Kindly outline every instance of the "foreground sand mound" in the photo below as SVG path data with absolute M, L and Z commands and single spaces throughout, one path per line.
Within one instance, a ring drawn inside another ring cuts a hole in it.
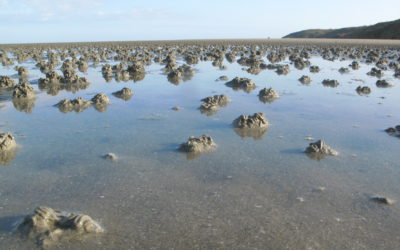
M 17 145 L 14 136 L 9 133 L 0 133 L 0 165 L 7 165 L 15 158 Z
M 52 209 L 52 208 L 42 206 L 36 208 L 33 214 L 27 216 L 17 225 L 17 232 L 26 237 L 34 239 L 39 246 L 44 247 L 48 247 L 63 240 L 70 239 L 79 239 L 87 234 L 95 234 L 104 232 L 103 228 L 95 221 L 87 215 L 81 214 L 70 213 Z

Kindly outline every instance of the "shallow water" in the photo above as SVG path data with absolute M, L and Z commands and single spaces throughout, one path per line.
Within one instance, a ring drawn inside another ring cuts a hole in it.
M 15 135 L 20 148 L 10 164 L 0 167 L 0 249 L 32 249 L 34 242 L 21 239 L 11 232 L 14 223 L 40 205 L 71 211 L 79 211 L 89 215 L 100 222 L 106 230 L 106 234 L 81 241 L 60 242 L 55 248 L 66 249 L 210 249 L 399 249 L 400 208 L 398 203 L 388 206 L 373 203 L 368 199 L 373 195 L 384 195 L 398 201 L 400 194 L 399 140 L 386 134 L 383 129 L 399 124 L 399 79 L 392 79 L 393 71 L 385 72 L 383 79 L 389 79 L 397 86 L 385 89 L 375 87 L 376 77 L 365 75 L 374 65 L 361 64 L 361 69 L 344 74 L 339 73 L 337 69 L 350 65 L 350 60 L 330 62 L 315 56 L 309 60 L 322 69 L 319 73 L 310 73 L 308 69 L 298 70 L 292 66 L 288 75 L 277 75 L 274 71 L 266 70 L 257 75 L 248 74 L 240 65 L 223 62 L 229 69 L 223 70 L 211 66 L 211 62 L 201 62 L 193 67 L 198 71 L 191 80 L 175 85 L 170 83 L 162 72 L 163 65 L 154 63 L 147 67 L 144 80 L 136 82 L 106 82 L 101 76 L 101 65 L 89 68 L 88 72 L 78 74 L 89 79 L 91 86 L 76 93 L 61 91 L 53 97 L 34 85 L 37 97 L 30 112 L 21 112 L 15 108 L 7 93 L 1 93 L 0 132 L 9 131 Z M 270 123 L 269 129 L 261 138 L 241 137 L 231 128 L 231 122 L 241 114 L 251 114 L 263 111 Z M 53 105 L 65 98 L 81 97 L 88 99 L 102 91 L 110 97 L 111 103 L 105 112 L 100 112 L 91 107 L 80 113 L 62 113 Z M 191 160 L 175 149 L 190 136 L 211 135 L 218 146 L 216 151 Z M 309 136 L 324 140 L 341 154 L 337 157 L 328 157 L 320 161 L 312 160 L 302 153 L 309 143 L 305 138 Z M 233 101 L 211 116 L 203 115 L 198 109 L 202 98 L 217 94 L 225 94 Z M 214 80 L 225 74 L 231 79 L 237 76 L 251 78 L 258 87 L 250 93 L 233 90 Z M 272 103 L 261 103 L 256 95 L 263 87 L 272 87 L 283 95 Z M 133 98 L 126 102 L 110 94 L 124 87 L 130 87 L 134 92 Z M 34 66 L 33 62 L 27 63 L 32 84 L 43 75 Z M 355 90 L 358 85 L 371 86 L 372 94 L 360 97 Z M 336 88 L 324 87 L 321 83 L 323 79 L 337 79 L 341 84 Z M 118 154 L 118 162 L 105 161 L 101 156 L 109 152 Z M 304 73 L 312 78 L 311 84 L 303 85 L 298 80 Z M 13 67 L 2 67 L 0 75 L 15 75 Z M 183 107 L 179 112 L 170 109 L 175 106 Z

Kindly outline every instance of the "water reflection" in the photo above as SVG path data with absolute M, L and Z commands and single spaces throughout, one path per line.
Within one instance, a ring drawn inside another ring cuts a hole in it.
M 16 157 L 17 149 L 15 148 L 13 149 L 4 151 L 0 151 L 0 165 L 9 165 L 14 158 Z
M 261 140 L 268 129 L 269 128 L 234 128 L 235 133 L 241 137 L 242 138 L 248 137 L 252 137 L 255 140 Z
M 35 98 L 12 98 L 12 102 L 14 107 L 19 111 L 31 114 L 33 109 L 35 106 Z

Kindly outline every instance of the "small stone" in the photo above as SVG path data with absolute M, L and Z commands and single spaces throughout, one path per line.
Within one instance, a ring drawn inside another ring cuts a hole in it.
M 326 190 L 326 187 L 322 186 L 320 186 L 316 188 L 315 187 L 315 191 L 320 192 L 322 192 Z
M 228 77 L 224 75 L 225 76 L 221 76 L 217 79 L 215 80 L 218 81 L 227 81 L 230 79 Z
M 394 200 L 390 199 L 386 197 L 380 196 L 373 196 L 375 197 L 371 197 L 370 200 L 379 204 L 390 205 L 394 204 Z
M 103 158 L 107 160 L 110 160 L 114 162 L 118 160 L 118 158 L 116 154 L 112 153 L 108 153 L 104 155 Z
M 178 106 L 175 106 L 171 108 L 172 110 L 177 111 L 182 110 L 182 108 Z

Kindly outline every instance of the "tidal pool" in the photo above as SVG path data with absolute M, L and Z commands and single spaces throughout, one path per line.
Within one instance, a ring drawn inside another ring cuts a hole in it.
M 38 206 L 47 206 L 63 210 L 82 212 L 97 220 L 105 229 L 105 234 L 57 243 L 54 248 L 63 249 L 400 249 L 400 203 L 385 205 L 372 202 L 369 197 L 380 195 L 399 201 L 400 157 L 400 139 L 385 134 L 384 129 L 400 124 L 400 80 L 393 77 L 393 70 L 388 69 L 382 78 L 396 84 L 390 88 L 378 88 L 375 84 L 379 78 L 367 74 L 375 64 L 359 60 L 360 70 L 352 70 L 349 66 L 353 60 L 348 58 L 332 61 L 322 59 L 319 54 L 312 54 L 309 61 L 321 69 L 319 73 L 310 73 L 308 66 L 302 70 L 296 69 L 287 57 L 279 64 L 290 64 L 290 72 L 286 75 L 279 75 L 273 70 L 262 70 L 258 75 L 250 74 L 235 62 L 222 61 L 227 69 L 212 66 L 211 61 L 201 61 L 191 67 L 196 71 L 192 78 L 177 84 L 169 82 L 160 62 L 147 65 L 145 78 L 140 81 L 107 81 L 102 77 L 101 68 L 106 63 L 114 65 L 117 61 L 111 60 L 90 67 L 86 73 L 77 72 L 89 80 L 89 86 L 74 93 L 64 90 L 51 94 L 39 89 L 38 79 L 44 76 L 31 59 L 19 64 L 28 68 L 30 81 L 37 94 L 33 103 L 20 107 L 11 99 L 12 91 L 1 90 L 0 95 L 0 132 L 12 132 L 19 146 L 14 158 L 0 167 L 0 249 L 31 249 L 36 246 L 33 241 L 19 237 L 13 231 L 16 222 Z M 110 104 L 102 113 L 91 106 L 81 112 L 62 113 L 54 105 L 63 99 L 83 98 L 89 100 L 98 93 L 105 93 L 110 99 Z M 253 137 L 238 133 L 232 126 L 232 121 L 242 114 L 250 115 L 263 111 L 270 124 L 266 131 Z M 217 146 L 215 151 L 194 158 L 176 150 L 190 136 L 204 135 L 211 135 Z M 322 139 L 340 153 L 338 157 L 327 157 L 319 161 L 307 157 L 303 152 L 310 142 L 306 138 Z M 199 109 L 203 97 L 226 94 L 232 101 L 212 115 L 202 114 Z M 227 87 L 224 81 L 214 81 L 224 74 L 231 80 L 235 77 L 246 77 L 254 81 L 258 87 L 249 93 Z M 259 90 L 271 87 L 282 96 L 272 102 L 261 102 L 258 97 Z M 127 101 L 111 95 L 124 87 L 131 88 L 135 94 Z M 9 75 L 18 81 L 14 66 L 0 66 L 0 75 Z M 372 92 L 365 96 L 358 95 L 356 89 L 359 85 L 371 87 Z M 333 89 L 322 84 L 323 79 L 335 79 L 341 84 Z M 309 84 L 302 84 L 297 80 L 303 75 L 309 75 L 313 81 Z M 119 156 L 117 161 L 105 160 L 102 156 L 110 152 Z M 350 73 L 339 73 L 340 67 L 349 67 Z M 183 65 L 182 57 L 177 57 L 177 64 Z M 171 109 L 176 106 L 182 108 L 179 112 Z M 268 62 L 265 54 L 260 57 Z

